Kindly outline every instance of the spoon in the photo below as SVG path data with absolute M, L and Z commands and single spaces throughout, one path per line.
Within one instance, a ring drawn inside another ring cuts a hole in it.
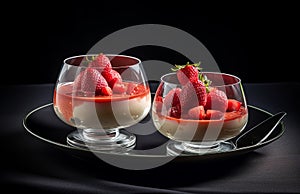
M 285 112 L 280 112 L 268 118 L 250 129 L 246 132 L 241 134 L 235 141 L 235 144 L 237 148 L 251 145 L 256 145 L 260 144 L 267 139 L 276 127 L 284 117 L 287 113 Z

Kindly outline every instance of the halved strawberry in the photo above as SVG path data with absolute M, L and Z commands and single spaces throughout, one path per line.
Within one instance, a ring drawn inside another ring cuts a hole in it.
M 163 102 L 165 107 L 168 109 L 171 107 L 178 106 L 180 106 L 180 101 L 179 99 L 181 91 L 181 88 L 174 88 L 172 89 L 171 89 L 165 97 Z
M 168 112 L 170 117 L 179 118 L 181 117 L 181 107 L 179 106 L 173 106 L 175 107 L 171 107 L 169 110 L 169 112 Z
M 208 109 L 220 110 L 218 111 L 225 112 L 227 109 L 227 100 L 228 102 L 227 96 L 224 91 L 214 88 L 213 87 L 207 95 L 207 101 L 205 107 L 206 111 Z
M 100 95 L 109 96 L 111 96 L 113 94 L 112 89 L 108 86 L 104 87 L 103 88 L 102 86 Z
M 198 107 L 191 108 L 188 112 L 189 118 L 194 119 L 205 119 L 206 116 L 204 107 L 202 106 L 196 106 Z
M 206 111 L 206 119 L 211 120 L 209 119 L 214 120 L 222 119 L 224 117 L 224 113 L 220 111 L 216 110 L 212 110 L 210 109 Z
M 130 95 L 134 93 L 135 87 L 138 85 L 132 82 L 131 82 L 129 83 L 128 83 L 127 87 L 126 94 L 129 94 Z
M 121 83 L 122 81 L 121 75 L 115 70 L 113 69 L 109 69 L 111 70 L 105 70 L 101 71 L 101 73 L 108 83 L 108 84 L 112 89 L 116 83 Z
M 233 120 L 238 118 L 246 114 L 247 110 L 243 107 L 241 106 L 239 110 L 235 111 L 225 112 L 224 117 L 225 120 Z
M 144 85 L 140 84 L 136 84 L 136 85 L 132 91 L 131 90 L 131 94 L 135 95 L 136 94 L 146 93 L 144 92 L 147 91 L 147 87 Z
M 122 94 L 126 93 L 126 89 L 127 89 L 123 83 L 119 82 L 117 83 L 115 83 L 112 89 L 114 91 L 112 92 L 118 94 Z
M 203 106 L 205 106 L 207 98 L 206 87 L 203 83 L 203 82 L 198 79 L 193 82 L 189 82 L 185 85 L 182 88 L 180 95 L 181 109 L 182 107 L 183 111 L 188 111 L 190 108 L 202 105 Z
M 89 67 L 97 68 L 100 71 L 106 71 L 111 69 L 112 67 L 112 66 L 108 57 L 102 53 L 101 53 L 95 57 L 93 61 L 90 62 Z
M 240 108 L 242 103 L 240 101 L 233 99 L 228 99 L 228 104 L 227 111 L 229 112 L 234 111 L 238 111 Z
M 127 87 L 126 94 L 133 95 L 139 94 L 145 92 L 147 90 L 146 86 L 142 85 L 143 84 L 138 84 L 131 82 L 127 84 Z
M 162 103 L 163 102 L 163 98 L 161 96 L 157 96 L 155 99 L 156 102 L 161 102 Z

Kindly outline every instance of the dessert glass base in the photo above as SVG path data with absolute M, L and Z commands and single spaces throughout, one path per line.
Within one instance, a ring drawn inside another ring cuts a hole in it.
M 229 142 L 213 143 L 196 143 L 178 142 L 172 141 L 168 143 L 167 148 L 167 154 L 171 156 L 176 156 L 180 155 L 184 156 L 195 155 L 201 155 L 215 153 L 225 152 L 236 149 L 236 147 L 233 143 Z
M 136 136 L 135 135 L 123 130 L 119 132 L 119 129 L 112 130 L 108 132 L 103 132 L 103 130 L 93 129 L 86 129 L 82 130 L 78 130 L 71 133 L 67 136 L 67 143 L 72 146 L 79 148 L 89 149 L 93 151 L 108 151 L 121 152 L 128 151 L 134 148 L 136 140 Z

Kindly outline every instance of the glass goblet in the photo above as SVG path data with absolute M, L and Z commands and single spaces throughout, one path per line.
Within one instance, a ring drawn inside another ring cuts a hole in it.
M 154 99 L 152 107 L 152 118 L 155 126 L 160 133 L 170 139 L 167 148 L 168 155 L 196 155 L 209 153 L 222 152 L 234 149 L 235 147 L 229 140 L 240 134 L 247 124 L 248 118 L 248 113 L 246 99 L 241 82 L 241 79 L 233 75 L 215 72 L 201 72 L 205 76 L 211 81 L 211 85 L 206 90 L 206 105 L 198 105 L 199 94 L 193 86 L 191 82 L 184 86 L 179 83 L 176 73 L 170 73 L 162 76 L 157 90 Z M 188 90 L 186 85 L 190 85 Z
M 98 80 L 95 84 L 95 77 L 99 78 L 99 74 L 103 75 L 107 69 L 91 66 L 91 61 L 98 55 L 86 55 L 76 56 L 65 59 L 58 77 L 54 92 L 53 104 L 56 115 L 64 122 L 69 125 L 78 128 L 67 136 L 67 141 L 69 145 L 79 148 L 87 148 L 91 150 L 104 151 L 119 151 L 132 149 L 135 145 L 136 139 L 135 135 L 121 129 L 134 125 L 146 117 L 150 110 L 151 106 L 151 96 L 149 86 L 147 80 L 141 61 L 134 57 L 122 55 L 112 55 L 106 54 L 111 64 L 111 69 L 119 74 L 118 82 L 112 84 L 108 83 L 110 88 L 101 89 L 99 95 Z

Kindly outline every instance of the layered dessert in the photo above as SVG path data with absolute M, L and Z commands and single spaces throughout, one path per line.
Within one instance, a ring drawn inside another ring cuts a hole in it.
M 54 94 L 53 104 L 55 112 L 62 120 L 68 124 L 79 128 L 106 129 L 110 129 L 129 126 L 135 124 L 144 118 L 149 112 L 151 105 L 151 99 L 150 90 L 147 84 L 126 80 L 122 77 L 122 73 L 126 73 L 126 68 L 114 68 L 109 59 L 103 54 L 99 54 L 98 56 L 89 61 L 86 67 L 78 67 L 74 81 L 62 82 L 57 85 Z
M 232 138 L 239 134 L 244 128 L 248 120 L 248 112 L 243 92 L 238 78 L 234 76 L 226 74 L 209 72 L 205 73 L 200 71 L 199 64 L 185 64 L 187 65 L 177 66 L 173 70 L 177 72 L 168 74 L 162 77 L 161 83 L 156 93 L 153 104 L 152 115 L 154 124 L 160 133 L 169 138 L 177 141 L 188 142 L 213 142 L 224 141 Z

